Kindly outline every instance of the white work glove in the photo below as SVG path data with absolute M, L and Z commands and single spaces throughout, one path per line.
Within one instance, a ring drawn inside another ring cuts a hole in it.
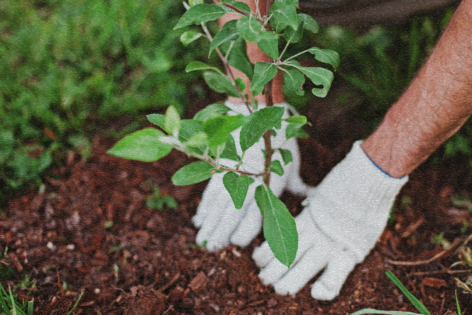
M 204 192 L 196 214 L 192 219 L 195 226 L 201 228 L 196 237 L 196 243 L 201 246 L 206 242 L 206 248 L 210 251 L 216 251 L 230 244 L 238 245 L 243 247 L 249 244 L 257 235 L 261 229 L 262 217 L 254 198 L 255 188 L 263 182 L 260 178 L 255 178 L 255 182 L 250 186 L 242 209 L 236 209 L 232 200 L 223 183 L 223 174 L 214 174 Z M 292 138 L 286 141 L 285 132 L 287 123 L 282 122 L 282 128 L 276 131 L 277 135 L 272 138 L 272 147 L 288 149 L 292 152 L 293 161 L 284 167 L 284 175 L 280 176 L 274 173 L 271 174 L 270 188 L 276 196 L 280 196 L 285 188 L 297 194 L 306 194 L 308 187 L 304 184 L 299 175 L 300 157 L 296 139 Z M 262 151 L 265 147 L 263 138 L 245 152 L 241 169 L 258 174 L 264 170 L 264 159 Z M 233 104 L 228 101 L 224 104 L 234 111 L 227 114 L 238 114 L 248 115 L 248 110 L 244 104 Z M 242 152 L 239 143 L 240 128 L 232 132 L 238 153 L 241 157 Z M 221 159 L 221 165 L 233 166 L 236 162 Z M 276 152 L 272 158 L 278 160 L 284 165 L 280 153 Z M 274 104 L 286 108 L 284 118 L 288 117 L 287 103 Z M 260 109 L 264 108 L 265 104 L 259 104 Z
M 331 300 L 337 296 L 346 279 L 357 263 L 361 262 L 374 246 L 385 226 L 396 195 L 407 181 L 409 177 L 395 178 L 391 177 L 376 166 L 364 152 L 361 147 L 362 140 L 353 144 L 351 152 L 326 177 L 318 187 L 311 189 L 304 203 L 306 207 L 295 220 L 299 237 L 299 246 L 295 261 L 289 270 L 275 258 L 266 242 L 256 249 L 252 256 L 258 266 L 263 268 L 259 275 L 265 285 L 272 284 L 278 294 L 295 294 L 302 288 L 320 271 L 325 268 L 325 270 L 312 287 L 311 292 L 312 297 L 319 300 Z

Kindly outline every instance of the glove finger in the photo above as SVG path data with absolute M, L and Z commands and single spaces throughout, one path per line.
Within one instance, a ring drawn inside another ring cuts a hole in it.
M 341 250 L 336 254 L 331 256 L 331 260 L 327 266 L 326 270 L 314 284 L 311 291 L 312 297 L 319 300 L 332 300 L 338 295 L 343 285 L 351 271 L 353 270 L 357 262 L 356 258 L 353 252 L 349 250 Z
M 202 199 L 197 209 L 197 214 L 191 219 L 196 227 L 201 227 L 207 215 L 217 207 L 216 205 L 221 202 L 221 197 L 222 191 L 225 191 L 224 185 L 223 183 L 221 174 L 214 174 L 207 186 L 202 196 Z M 225 197 L 224 203 L 226 203 L 226 199 Z
M 206 247 L 209 251 L 213 251 L 218 250 L 228 245 L 229 245 L 231 236 L 241 220 L 243 218 L 246 211 L 245 206 L 241 209 L 236 209 L 232 201 L 223 209 L 223 212 L 221 218 L 215 227 L 212 233 L 208 238 Z
M 327 239 L 321 235 L 321 240 L 317 237 L 311 237 L 314 235 L 304 235 L 299 232 L 299 238 L 297 254 L 293 264 L 291 268 L 289 269 L 275 258 L 271 252 L 271 256 L 274 257 L 265 267 L 259 274 L 259 276 L 262 280 L 264 284 L 273 284 L 279 281 L 287 275 L 302 262 L 307 260 L 306 255 L 309 254 L 313 247 L 313 240 L 315 239 L 318 245 L 319 242 Z M 326 251 L 318 246 L 317 249 L 323 251 L 319 255 L 324 255 Z
M 243 247 L 247 246 L 257 235 L 260 231 L 262 223 L 262 216 L 258 207 L 255 201 L 252 201 L 248 206 L 248 210 L 245 215 L 243 219 L 239 221 L 239 223 L 235 231 L 231 237 L 229 241 L 233 244 Z
M 268 265 L 274 258 L 274 256 L 267 242 L 265 241 L 262 245 L 258 247 L 253 251 L 252 258 L 259 267 L 262 268 Z
M 219 222 L 224 214 L 224 209 L 226 209 L 232 201 L 225 197 L 219 195 L 219 201 L 217 206 L 211 209 L 210 208 L 210 213 L 206 216 L 204 221 L 196 237 L 196 243 L 201 246 L 203 245 L 203 242 L 208 241 Z
M 280 294 L 295 294 L 302 288 L 320 271 L 327 265 L 328 261 L 331 256 L 331 252 L 329 250 L 329 246 L 324 246 L 321 249 L 318 245 L 309 249 L 297 263 L 279 280 L 274 285 L 275 291 Z

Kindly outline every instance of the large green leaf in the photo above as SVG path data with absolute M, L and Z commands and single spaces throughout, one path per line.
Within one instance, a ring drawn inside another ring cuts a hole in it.
M 303 131 L 302 126 L 304 125 L 299 124 L 291 123 L 287 125 L 286 130 L 286 138 L 287 140 L 293 137 L 299 138 L 303 138 L 307 137 L 307 134 Z
M 322 97 L 326 96 L 331 86 L 334 76 L 332 72 L 326 69 L 319 67 L 302 67 L 298 62 L 294 60 L 290 60 L 287 64 L 292 66 L 299 70 L 309 78 L 315 85 L 320 85 L 324 87 L 320 88 L 312 88 L 312 92 L 315 96 Z
M 153 162 L 169 154 L 172 149 L 172 145 L 165 144 L 159 141 L 159 137 L 164 136 L 164 133 L 154 128 L 145 128 L 126 136 L 113 146 L 107 153 L 118 157 L 148 162 Z
M 281 0 L 275 0 L 270 9 L 270 13 L 274 15 L 279 22 L 287 25 L 291 27 L 292 29 L 297 30 L 298 26 L 298 20 L 296 6 L 294 2 L 287 1 Z
M 247 175 L 243 175 L 239 176 L 235 173 L 229 172 L 224 175 L 223 180 L 224 185 L 230 195 L 232 199 L 236 209 L 241 209 L 244 203 L 249 187 L 249 185 L 253 183 L 254 179 L 251 178 Z
M 239 32 L 239 35 L 246 40 L 246 41 L 255 43 L 260 32 L 261 32 L 262 28 L 261 24 L 257 21 L 255 17 L 253 17 L 245 16 L 238 20 L 236 25 Z
M 297 43 L 303 36 L 303 31 L 304 21 L 300 20 L 299 21 L 299 22 L 297 30 L 295 30 L 291 28 L 286 28 L 284 34 L 286 41 L 292 43 Z
M 315 56 L 315 59 L 321 62 L 330 64 L 334 69 L 335 70 L 336 70 L 340 63 L 340 59 L 338 53 L 332 50 L 326 49 L 322 49 L 315 47 L 314 47 L 307 50 Z
M 315 20 L 310 16 L 306 14 L 297 14 L 299 22 L 302 21 L 304 22 L 303 27 L 304 29 L 309 31 L 313 33 L 318 33 L 319 29 L 319 26 Z
M 202 161 L 198 161 L 185 166 L 180 169 L 173 175 L 171 179 L 174 185 L 179 186 L 183 186 L 190 185 L 204 181 L 208 179 L 212 176 L 212 172 L 215 168 L 211 165 L 206 162 Z
M 238 1 L 227 1 L 223 3 L 227 3 L 230 4 L 239 10 L 247 14 L 250 14 L 251 12 L 250 7 L 245 3 Z
M 235 97 L 239 97 L 238 91 L 230 79 L 226 76 L 219 73 L 207 71 L 203 75 L 205 81 L 211 89 L 219 93 L 227 94 L 227 95 Z
M 250 88 L 251 91 L 253 91 L 253 96 L 259 95 L 262 91 L 266 83 L 267 83 L 275 77 L 277 73 L 277 68 L 274 64 L 270 63 L 262 62 L 257 62 L 254 69 L 254 74 L 252 82 Z
M 255 195 L 256 203 L 264 216 L 263 225 L 263 229 L 264 235 L 274 255 L 280 262 L 288 267 L 292 264 L 295 259 L 298 248 L 298 235 L 294 218 L 293 218 L 283 202 L 276 197 L 268 186 L 264 185 L 261 185 L 256 188 Z
M 189 119 L 185 119 L 181 121 L 179 135 L 179 140 L 183 142 L 189 141 L 194 135 L 198 133 L 203 131 L 203 122 L 197 120 Z
M 280 122 L 284 113 L 284 107 L 279 107 L 273 106 L 271 107 L 267 107 L 260 110 L 251 114 L 247 122 L 243 126 L 240 133 L 240 142 L 241 148 L 243 152 L 259 141 L 259 140 L 267 130 L 273 128 L 276 124 Z
M 250 80 L 252 80 L 254 71 L 254 66 L 249 60 L 247 56 L 246 43 L 242 38 L 240 38 L 234 42 L 233 47 L 228 58 L 228 63 L 233 67 L 239 70 L 245 74 Z
M 299 124 L 304 125 L 307 123 L 307 119 L 306 116 L 301 115 L 297 115 L 295 116 L 291 116 L 285 119 L 284 120 L 289 123 Z
M 204 121 L 210 118 L 222 115 L 231 110 L 229 108 L 223 104 L 217 103 L 216 103 L 206 106 L 206 107 L 195 114 L 194 118 L 195 120 Z
M 209 143 L 209 147 L 214 148 L 219 146 L 225 144 L 230 133 L 235 130 L 241 126 L 244 120 L 244 116 L 240 115 L 235 116 L 219 116 L 207 119 L 203 125 L 203 131 L 208 135 Z
M 279 54 L 278 49 L 278 37 L 275 33 L 269 32 L 262 32 L 257 35 L 257 44 L 261 51 L 265 53 L 267 55 L 274 59 L 277 59 Z
M 230 41 L 234 41 L 238 39 L 239 37 L 239 32 L 236 25 L 237 24 L 237 20 L 233 20 L 228 22 L 227 22 L 220 31 L 216 34 L 211 43 L 210 48 L 209 54 L 217 47 L 226 42 Z
M 305 82 L 305 76 L 297 70 L 295 69 L 287 69 L 284 73 L 284 83 L 289 89 L 294 91 L 298 95 L 303 96 L 304 94 L 303 86 Z
M 204 22 L 215 20 L 222 16 L 226 13 L 226 10 L 217 5 L 211 4 L 197 4 L 189 9 L 181 18 L 177 24 L 174 28 L 174 30 L 193 24 L 197 25 Z

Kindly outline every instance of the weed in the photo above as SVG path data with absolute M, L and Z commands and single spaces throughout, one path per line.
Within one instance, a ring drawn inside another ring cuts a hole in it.
M 178 205 L 174 198 L 170 196 L 166 195 L 161 195 L 158 187 L 156 186 L 154 187 L 153 188 L 153 195 L 147 198 L 146 202 L 146 206 L 149 208 L 154 208 L 159 210 L 163 210 L 166 207 L 173 209 L 177 208 Z

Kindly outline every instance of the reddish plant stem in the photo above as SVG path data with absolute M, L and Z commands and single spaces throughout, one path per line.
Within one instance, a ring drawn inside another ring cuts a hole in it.
M 269 129 L 264 133 L 263 137 L 265 144 L 265 148 L 266 156 L 264 166 L 264 172 L 263 181 L 266 185 L 270 185 L 270 176 L 271 174 L 269 168 L 271 163 L 273 151 L 271 145 L 271 141 L 272 129 Z M 273 80 L 270 80 L 265 86 L 264 91 L 265 89 L 265 95 L 266 103 L 266 107 L 273 106 L 272 89 L 272 84 Z

